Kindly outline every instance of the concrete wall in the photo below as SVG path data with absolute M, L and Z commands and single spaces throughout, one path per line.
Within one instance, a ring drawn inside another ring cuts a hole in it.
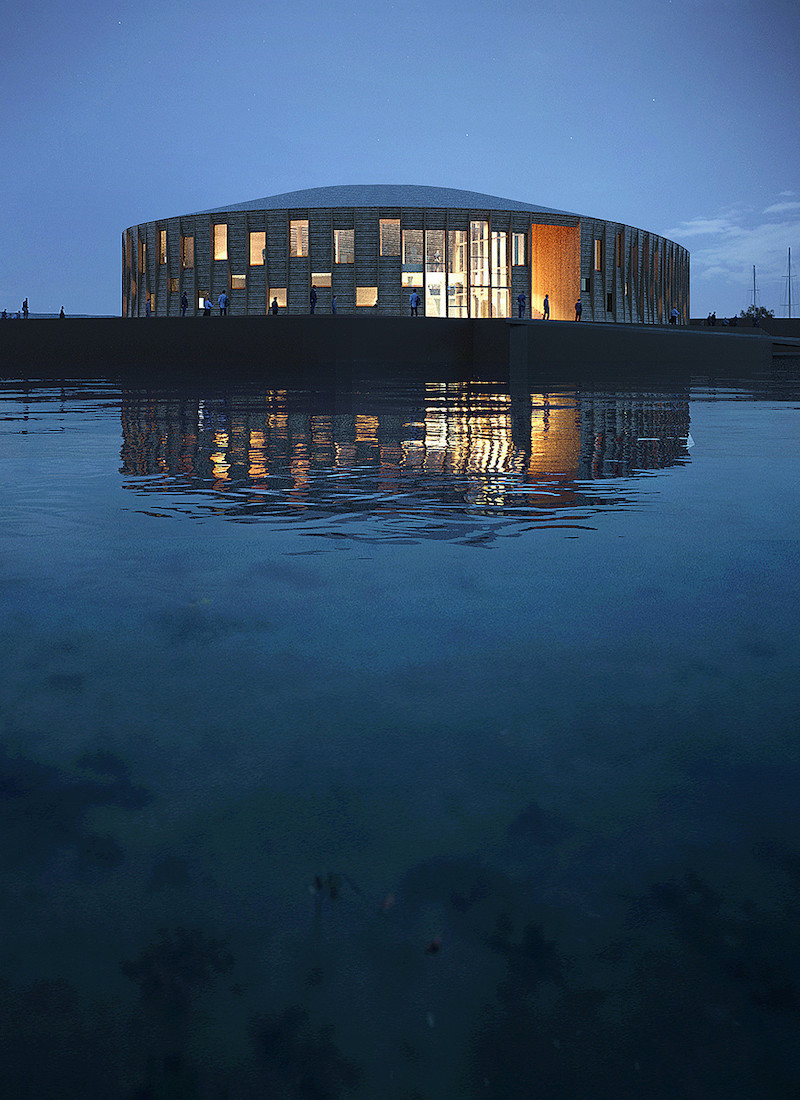
M 541 380 L 549 375 L 650 377 L 655 373 L 683 379 L 697 375 L 749 373 L 770 369 L 773 342 L 763 334 L 685 328 L 564 322 L 412 318 L 386 318 L 370 316 L 151 318 L 136 323 L 122 319 L 0 321 L 0 374 L 5 378 L 74 378 L 143 379 L 168 381 L 172 378 L 268 378 L 275 384 L 291 385 L 306 379 L 333 380 L 388 372 L 395 376 L 437 379 Z

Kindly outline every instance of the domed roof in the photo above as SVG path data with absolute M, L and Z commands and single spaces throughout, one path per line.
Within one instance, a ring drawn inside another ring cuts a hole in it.
M 562 215 L 568 212 L 471 191 L 433 186 L 387 184 L 365 184 L 310 188 L 266 197 L 228 206 L 220 206 L 197 212 L 201 215 L 229 211 L 356 207 L 369 208 L 450 208 L 474 210 L 503 210 Z

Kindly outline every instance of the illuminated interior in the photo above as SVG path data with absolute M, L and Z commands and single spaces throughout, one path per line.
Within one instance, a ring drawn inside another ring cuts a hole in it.
M 580 226 L 573 227 L 537 224 L 532 224 L 530 257 L 531 271 L 531 317 L 543 318 L 542 306 L 545 295 L 549 295 L 551 320 L 572 320 L 574 316 L 574 305 L 580 294 Z
M 262 231 L 250 232 L 249 239 L 249 262 L 250 266 L 263 266 L 265 261 L 266 245 L 266 233 Z
M 333 233 L 334 237 L 334 263 L 339 264 L 353 264 L 355 251 L 354 236 L 354 229 L 334 229 Z
M 289 254 L 293 257 L 303 257 L 308 256 L 308 229 L 309 225 L 308 220 L 291 220 L 289 227 Z
M 226 260 L 228 257 L 227 242 L 227 224 L 223 223 L 214 224 L 214 260 Z

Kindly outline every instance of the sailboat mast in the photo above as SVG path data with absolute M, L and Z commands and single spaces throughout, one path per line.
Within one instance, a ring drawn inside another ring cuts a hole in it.
M 792 290 L 791 257 L 791 249 L 789 246 L 788 253 L 788 316 L 790 320 L 792 316 L 792 302 L 791 298 Z

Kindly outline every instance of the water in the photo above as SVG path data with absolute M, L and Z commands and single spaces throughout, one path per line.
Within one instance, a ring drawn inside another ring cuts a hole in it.
M 800 391 L 792 365 L 772 381 L 625 392 L 568 387 L 528 395 L 493 385 L 381 382 L 340 390 L 289 392 L 248 387 L 120 390 L 97 380 L 58 389 L 6 381 L 0 411 L 2 471 L 0 690 L 0 885 L 4 933 L 0 949 L 0 1078 L 4 1095 L 45 1097 L 671 1098 L 791 1097 L 800 1092 L 798 896 L 800 861 L 797 517 Z

